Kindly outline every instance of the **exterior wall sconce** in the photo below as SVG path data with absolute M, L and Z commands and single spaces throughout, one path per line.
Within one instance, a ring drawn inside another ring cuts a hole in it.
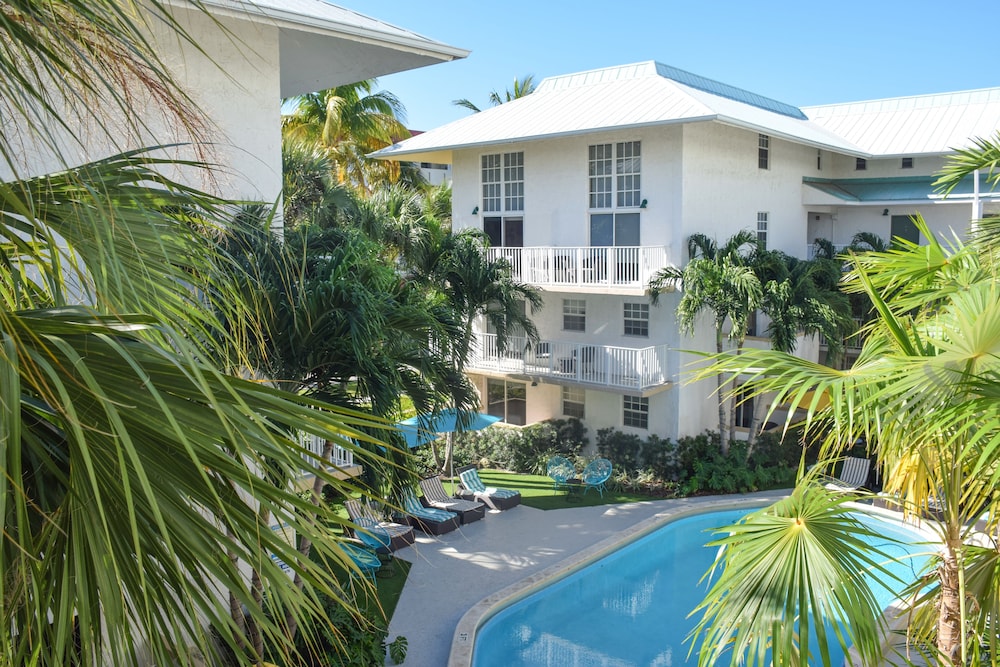
M 887 208 L 885 208 L 882 213 L 882 216 L 889 216 L 889 209 Z
M 648 200 L 644 198 L 641 202 L 639 209 L 646 209 L 648 204 Z
M 477 215 L 479 211 L 479 207 L 477 206 L 475 206 L 472 212 L 472 215 Z

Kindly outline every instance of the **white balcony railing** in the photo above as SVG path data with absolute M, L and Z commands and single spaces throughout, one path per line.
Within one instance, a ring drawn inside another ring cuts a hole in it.
M 564 380 L 612 387 L 642 390 L 658 386 L 670 381 L 673 375 L 668 368 L 667 345 L 661 345 L 642 348 L 633 348 L 543 340 L 531 345 L 523 338 L 512 339 L 504 352 L 500 354 L 494 334 L 479 334 L 469 364 L 470 369 L 541 377 L 550 376 Z
M 325 443 L 324 439 L 314 435 L 302 433 L 299 440 L 300 444 L 311 452 L 311 455 L 302 454 L 303 458 L 312 466 L 317 467 L 320 463 Z M 345 449 L 337 445 L 334 445 L 330 461 L 327 467 L 346 469 L 354 467 L 353 452 Z
M 504 259 L 509 263 L 515 280 L 537 286 L 593 287 L 607 287 L 645 289 L 654 274 L 669 265 L 669 248 L 665 246 L 644 247 L 640 246 L 623 246 L 589 247 L 494 247 L 489 249 L 490 259 Z

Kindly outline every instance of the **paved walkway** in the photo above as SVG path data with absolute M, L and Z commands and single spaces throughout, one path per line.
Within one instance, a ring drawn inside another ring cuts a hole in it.
M 401 634 L 409 640 L 405 665 L 416 667 L 442 667 L 447 665 L 459 622 L 468 611 L 486 598 L 544 570 L 550 572 L 566 566 L 565 561 L 621 533 L 636 530 L 637 525 L 681 509 L 738 498 L 728 496 L 654 501 L 545 511 L 523 506 L 499 513 L 488 513 L 485 518 L 435 539 L 419 533 L 415 545 L 397 552 L 397 556 L 413 564 L 389 628 L 388 641 Z M 758 498 L 778 498 L 782 493 L 770 492 L 748 496 Z

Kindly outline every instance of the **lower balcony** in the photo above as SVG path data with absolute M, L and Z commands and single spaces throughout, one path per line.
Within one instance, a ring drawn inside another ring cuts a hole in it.
M 359 476 L 362 472 L 362 467 L 354 462 L 353 452 L 337 445 L 334 445 L 330 460 L 325 468 L 337 479 L 347 479 Z M 316 466 L 320 463 L 321 456 L 325 446 L 325 439 L 310 434 L 300 433 L 299 444 L 310 451 L 310 455 L 303 454 L 303 458 L 307 460 L 309 465 Z M 307 474 L 304 469 L 296 481 L 299 488 L 309 488 L 312 484 L 313 475 Z
M 480 334 L 467 367 L 469 371 L 480 371 L 522 376 L 527 379 L 546 378 L 561 382 L 571 382 L 617 389 L 631 389 L 641 391 L 664 385 L 671 381 L 666 345 L 634 348 L 543 340 L 532 345 L 524 338 L 511 339 L 504 353 L 499 352 L 494 334 Z
M 601 288 L 634 291 L 645 291 L 651 278 L 660 270 L 670 265 L 668 247 L 619 246 L 582 247 L 489 247 L 490 259 L 503 259 L 508 262 L 515 280 L 540 287 L 571 288 Z

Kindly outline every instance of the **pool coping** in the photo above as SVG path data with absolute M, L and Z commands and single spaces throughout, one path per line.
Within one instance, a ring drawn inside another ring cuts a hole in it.
M 500 611 L 554 581 L 564 578 L 669 522 L 692 515 L 715 510 L 722 510 L 756 506 L 764 507 L 788 495 L 788 489 L 769 493 L 756 494 L 750 497 L 700 497 L 678 499 L 678 507 L 664 510 L 640 522 L 484 598 L 469 609 L 460 619 L 453 635 L 447 667 L 471 667 L 477 631 L 488 620 Z

